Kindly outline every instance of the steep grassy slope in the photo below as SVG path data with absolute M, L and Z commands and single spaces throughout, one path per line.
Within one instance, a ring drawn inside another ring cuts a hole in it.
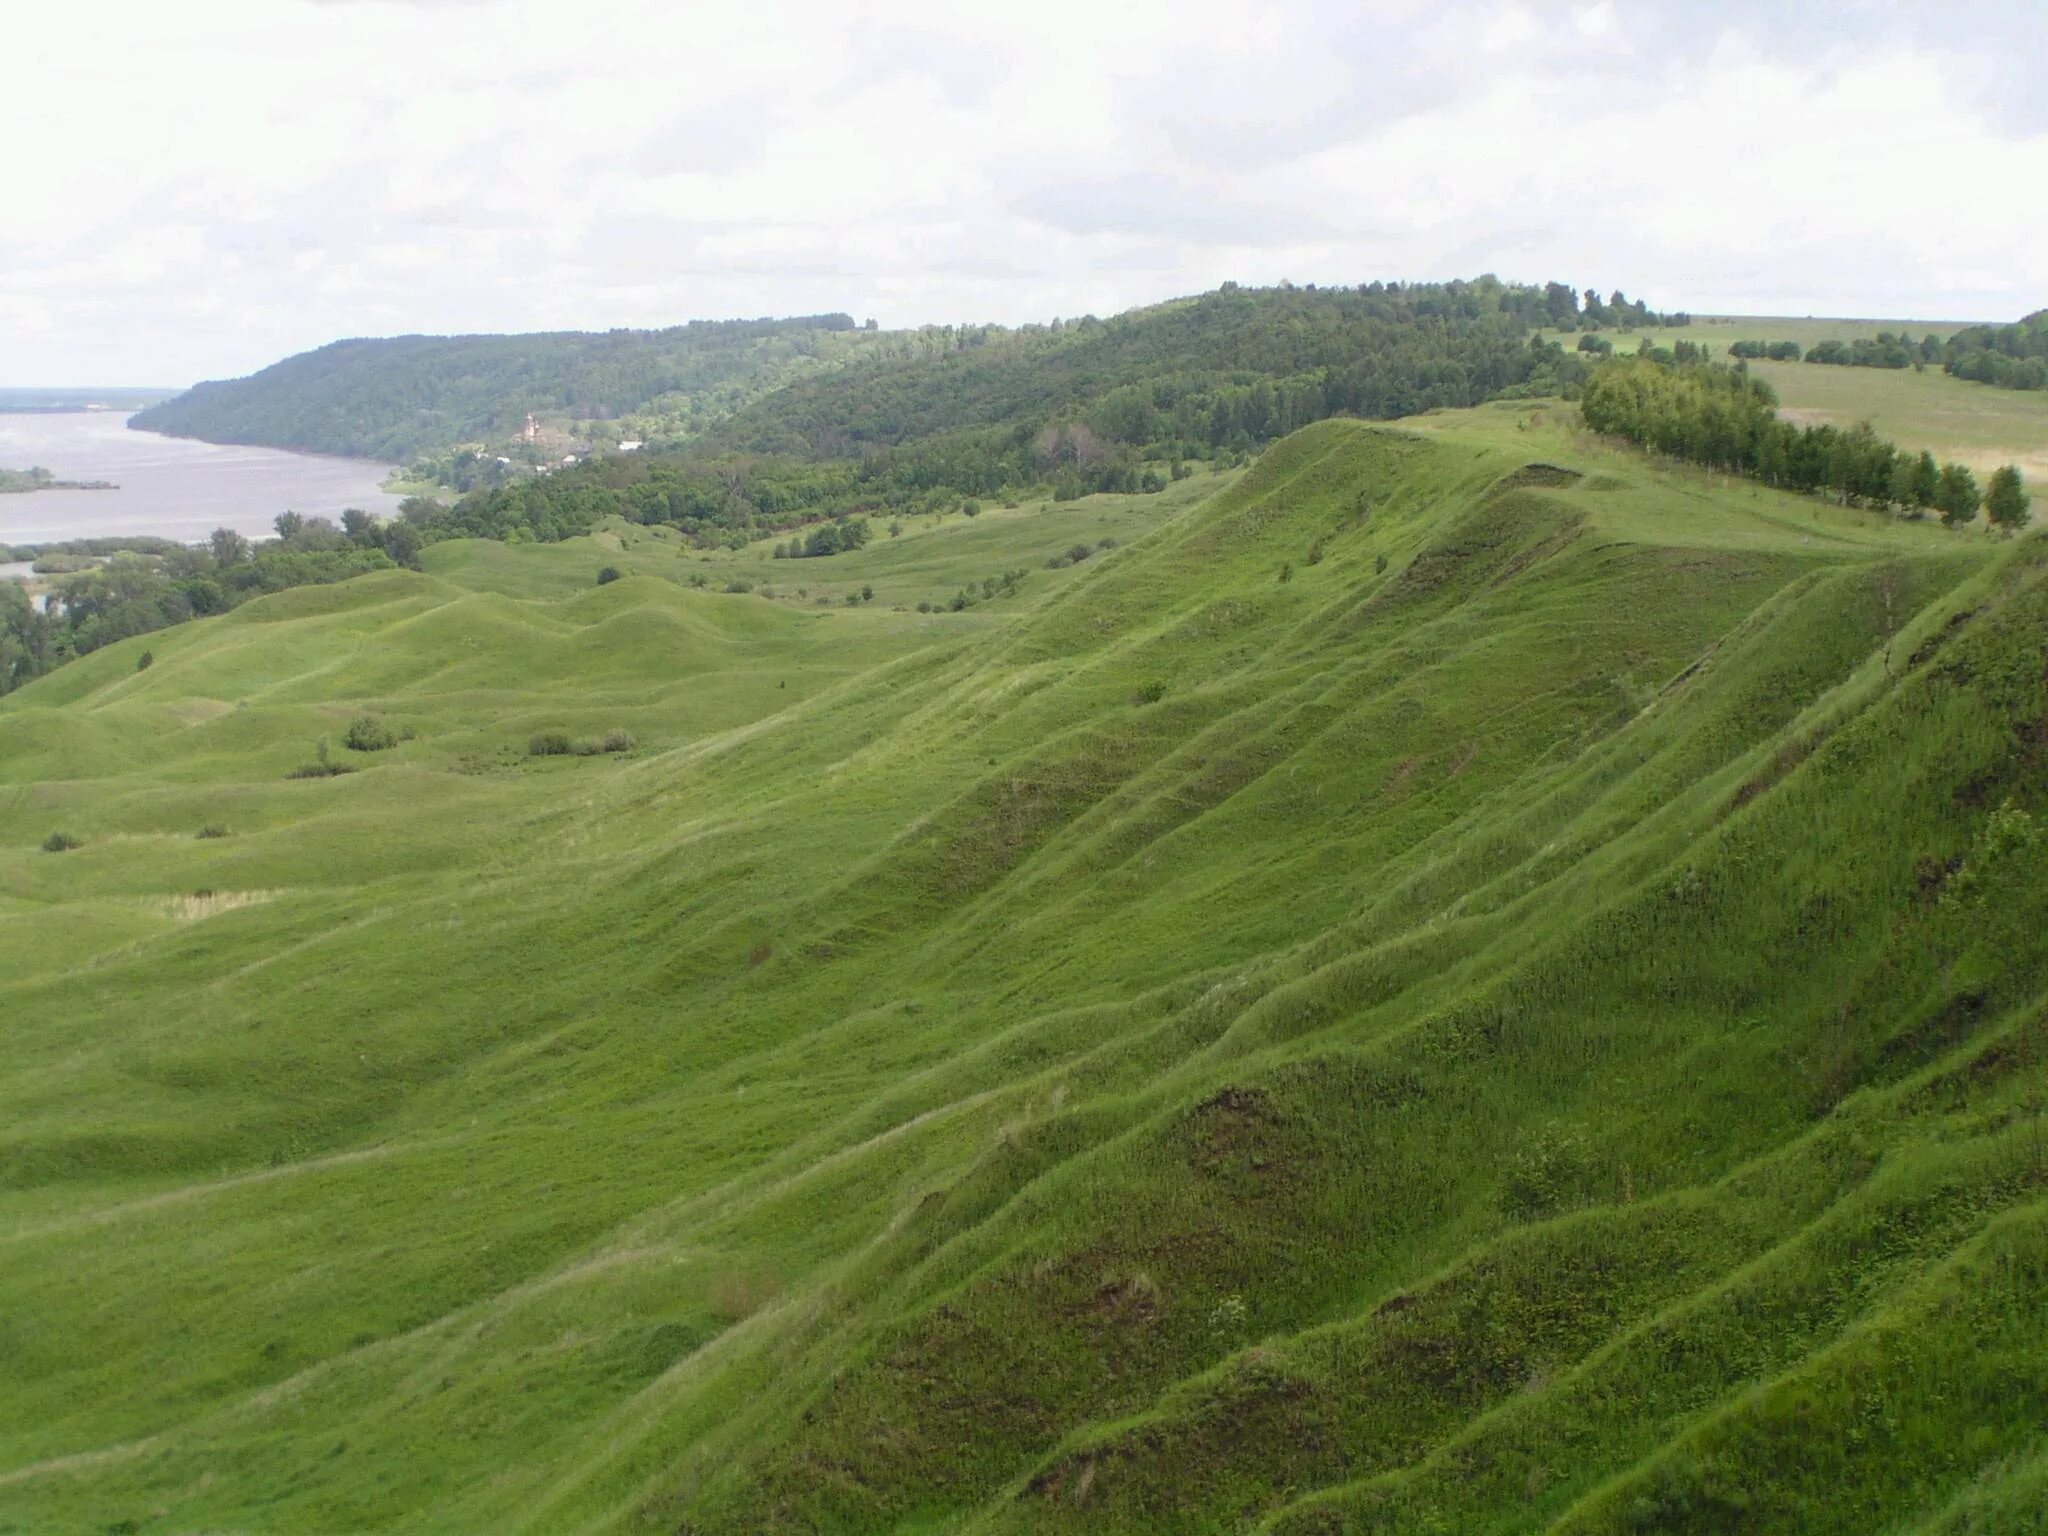
M 153 668 L 114 646 L 0 703 L 0 1373 L 0 1525 L 24 1531 L 1943 1531 L 2027 1529 L 2048 1472 L 2048 1158 L 2041 1121 L 2048 902 L 2036 821 L 2048 757 L 2048 539 L 1998 545 L 1644 465 L 1532 420 L 1525 407 L 1429 418 L 1405 432 L 1325 422 L 1122 546 L 964 615 L 811 607 L 692 590 L 648 575 L 557 592 L 548 561 L 587 581 L 591 541 L 289 593 L 152 639 Z M 281 776 L 365 706 L 418 734 L 333 780 Z M 925 529 L 923 567 L 957 585 L 1031 523 Z M 528 733 L 632 729 L 627 758 L 521 759 Z M 34 852 L 59 827 L 84 847 Z

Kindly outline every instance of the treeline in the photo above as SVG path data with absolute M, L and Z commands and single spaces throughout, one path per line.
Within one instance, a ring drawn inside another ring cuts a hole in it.
M 1602 363 L 1586 385 L 1579 404 L 1587 426 L 1655 451 L 1793 491 L 1828 492 L 1844 503 L 1894 509 L 1911 516 L 1936 511 L 1950 527 L 1971 522 L 1982 508 L 1995 526 L 2014 530 L 2028 519 L 2028 499 L 2018 469 L 2008 466 L 1994 473 L 1987 492 L 1961 464 L 1938 465 L 1930 453 L 1913 454 L 1877 437 L 1866 422 L 1843 430 L 1830 425 L 1801 426 L 1779 419 L 1775 391 L 1745 371 L 1702 361 L 1664 363 L 1644 355 Z
M 156 554 L 117 551 L 103 565 L 64 579 L 55 588 L 48 609 L 39 609 L 17 583 L 0 583 L 0 693 L 8 692 L 70 660 L 115 642 L 230 609 L 256 596 L 293 587 L 330 583 L 394 565 L 378 538 L 354 539 L 328 520 L 287 514 L 279 520 L 281 538 L 254 545 L 229 529 L 216 530 L 206 546 L 171 545 Z M 364 514 L 357 514 L 358 523 L 383 530 Z
M 1946 350 L 1946 369 L 1954 376 L 2003 388 L 2038 390 L 2048 388 L 2048 309 L 2028 315 L 2013 325 L 1968 327 L 1949 338 Z
M 1800 343 L 1791 340 L 1769 341 L 1744 339 L 1733 342 L 1728 349 L 1731 356 L 1745 360 L 1800 361 L 1802 354 Z
M 651 412 L 677 435 L 686 435 L 793 377 L 844 359 L 875 336 L 842 313 L 773 320 L 699 322 L 658 330 L 345 340 L 282 361 L 244 379 L 206 383 L 137 414 L 133 426 L 172 435 L 401 461 L 448 452 L 461 443 L 511 439 L 531 412 L 546 421 L 607 422 L 638 412 Z
M 1942 363 L 1947 353 L 1940 337 L 1930 332 L 1915 342 L 1910 333 L 1882 331 L 1872 338 L 1822 340 L 1803 352 L 1798 341 L 1737 340 L 1728 347 L 1729 354 L 1738 360 L 1803 361 L 1811 364 L 1896 369 Z
M 1640 300 L 1631 300 L 1617 288 L 1605 300 L 1591 287 L 1581 293 L 1566 284 L 1551 282 L 1543 288 L 1544 319 L 1539 323 L 1566 330 L 1613 328 L 1630 330 L 1648 327 L 1672 328 L 1690 326 L 1691 316 L 1684 312 L 1657 313 Z

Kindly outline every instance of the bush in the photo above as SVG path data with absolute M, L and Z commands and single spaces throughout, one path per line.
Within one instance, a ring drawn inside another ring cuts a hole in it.
M 606 753 L 626 752 L 634 750 L 637 744 L 634 737 L 628 732 L 622 729 L 613 729 L 605 734 L 602 740 L 602 750 Z
M 329 744 L 326 738 L 321 738 L 316 744 L 316 760 L 312 763 L 302 765 L 285 775 L 289 779 L 312 779 L 330 777 L 354 772 L 355 768 L 345 763 L 338 763 L 330 760 Z
M 528 755 L 536 757 L 570 755 L 575 751 L 575 744 L 567 733 L 562 731 L 545 731 L 534 734 L 529 740 Z
M 968 499 L 962 503 L 960 510 L 962 514 L 970 518 L 978 517 L 983 509 L 981 503 L 974 499 Z
M 363 714 L 353 718 L 344 735 L 344 745 L 351 750 L 363 752 L 381 751 L 397 746 L 401 737 L 375 715 Z
M 617 567 L 608 565 L 602 568 L 597 575 L 596 581 L 598 585 L 606 585 L 620 580 L 623 574 Z
M 136 669 L 139 673 L 148 669 L 153 665 L 154 660 L 153 651 L 145 649 L 137 658 Z
M 225 825 L 214 823 L 205 824 L 197 833 L 196 837 L 201 840 L 221 839 L 230 836 L 229 830 Z
M 1163 699 L 1167 691 L 1167 685 L 1162 680 L 1154 680 L 1141 685 L 1137 692 L 1138 701 L 1142 704 L 1154 704 Z
M 78 848 L 83 845 L 79 839 L 63 831 L 54 831 L 41 843 L 42 850 L 49 853 L 58 853 Z

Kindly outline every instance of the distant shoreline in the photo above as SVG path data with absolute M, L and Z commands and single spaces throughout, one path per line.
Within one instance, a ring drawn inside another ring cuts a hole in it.
M 67 480 L 55 478 L 48 471 L 33 468 L 26 471 L 0 469 L 0 494 L 31 494 L 48 490 L 77 491 L 116 490 L 120 488 L 117 482 L 105 480 Z

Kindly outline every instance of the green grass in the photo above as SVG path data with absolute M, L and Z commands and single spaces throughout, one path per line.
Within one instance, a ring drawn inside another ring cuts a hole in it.
M 699 553 L 623 524 L 559 546 L 436 545 L 428 568 L 274 595 L 229 614 L 105 649 L 0 702 L 0 1528 L 35 1531 L 1927 1531 L 2026 1529 L 2044 1481 L 2048 1170 L 2041 1119 L 2048 886 L 2040 878 L 2048 540 L 1959 535 L 1645 462 L 1578 433 L 1558 405 L 1519 403 L 1380 428 L 1332 421 L 1164 494 L 958 514 L 824 561 Z M 953 615 L 914 606 L 1021 565 L 1022 590 Z M 632 752 L 533 757 L 530 737 L 619 730 Z M 411 738 L 367 754 L 340 745 L 362 713 Z M 321 738 L 355 773 L 290 781 Z M 1045 559 L 1109 536 L 1117 547 L 1056 570 Z
M 1924 449 L 1973 468 L 1981 479 L 2003 464 L 2016 464 L 2035 485 L 2048 485 L 2048 393 L 1999 389 L 1951 377 L 1934 364 L 1921 371 L 1752 360 L 1751 369 L 1777 389 L 1784 414 L 1797 422 L 1848 425 L 1868 420 L 1879 435 L 1916 452 Z M 1706 345 L 1724 361 L 1727 346 L 1737 340 L 1797 341 L 1805 351 L 1818 341 L 1872 339 L 1881 331 L 1910 332 L 1916 339 L 1930 332 L 1944 337 L 1963 327 L 1959 322 L 1767 317 L 1697 317 L 1691 327 L 1604 332 L 1620 351 L 1633 351 L 1645 333 L 1662 346 L 1682 338 Z

